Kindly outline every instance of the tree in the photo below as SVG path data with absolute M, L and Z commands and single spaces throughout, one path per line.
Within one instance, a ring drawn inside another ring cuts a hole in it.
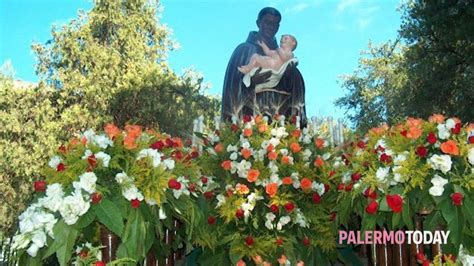
M 359 131 L 364 132 L 373 127 L 377 126 L 381 123 L 392 123 L 404 114 L 404 105 L 403 100 L 400 95 L 402 88 L 407 84 L 407 73 L 403 67 L 404 57 L 403 52 L 405 48 L 397 41 L 393 43 L 390 41 L 379 46 L 373 46 L 370 42 L 368 51 L 363 51 L 359 60 L 359 65 L 352 75 L 344 75 L 342 85 L 348 92 L 336 101 L 336 105 L 340 106 L 347 109 L 347 113 L 349 119 Z
M 456 116 L 465 121 L 474 121 L 474 110 L 471 106 L 474 101 L 474 45 L 472 32 L 474 28 L 474 4 L 470 1 L 457 0 L 435 1 L 425 1 L 418 0 L 409 2 L 402 7 L 404 14 L 403 20 L 397 41 L 393 45 L 389 42 L 373 48 L 369 43 L 369 52 L 362 55 L 357 69 L 353 74 L 344 76 L 342 85 L 347 91 L 346 95 L 337 100 L 336 104 L 346 109 L 350 119 L 358 129 L 364 130 L 383 122 L 392 123 L 401 117 L 410 116 L 426 118 L 434 113 L 443 113 L 449 116 Z
M 202 114 L 212 116 L 216 114 L 219 105 L 217 100 L 204 95 L 204 88 L 201 78 L 197 84 L 190 83 L 185 77 L 180 77 L 171 70 L 166 61 L 167 53 L 174 47 L 174 41 L 169 38 L 169 29 L 156 21 L 158 2 L 142 0 L 135 1 L 105 0 L 96 0 L 91 11 L 87 13 L 81 12 L 78 17 L 60 30 L 53 28 L 53 39 L 45 45 L 35 44 L 33 48 L 38 57 L 37 71 L 43 82 L 59 90 L 60 94 L 57 101 L 59 115 L 63 125 L 64 132 L 71 133 L 90 127 L 94 128 L 113 119 L 120 125 L 130 122 L 141 124 L 145 126 L 159 126 L 167 132 L 181 135 L 192 127 L 192 119 Z M 184 109 L 192 105 L 193 109 Z

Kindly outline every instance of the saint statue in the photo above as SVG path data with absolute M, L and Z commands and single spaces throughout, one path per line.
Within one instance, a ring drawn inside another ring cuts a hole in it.
M 297 61 L 291 52 L 296 48 L 296 39 L 290 35 L 283 35 L 281 41 L 282 49 L 278 47 L 275 37 L 281 20 L 281 13 L 274 8 L 266 7 L 259 12 L 257 20 L 258 32 L 252 31 L 245 42 L 239 45 L 234 51 L 229 61 L 225 75 L 222 99 L 222 119 L 229 121 L 233 115 L 240 118 L 246 115 L 266 115 L 272 117 L 277 114 L 287 117 L 299 116 L 303 126 L 306 120 L 305 101 L 305 90 L 304 81 L 300 72 L 296 67 Z M 262 63 L 265 56 L 280 51 L 286 51 L 285 45 L 291 45 L 286 55 L 280 54 L 284 60 L 268 65 L 279 67 L 262 68 L 263 64 L 258 64 L 256 61 L 261 59 Z M 283 63 L 283 68 L 279 68 Z

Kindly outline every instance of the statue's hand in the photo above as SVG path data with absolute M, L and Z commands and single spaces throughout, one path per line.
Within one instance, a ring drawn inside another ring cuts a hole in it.
M 255 85 L 264 83 L 268 81 L 272 74 L 271 71 L 268 71 L 261 73 L 261 68 L 258 68 L 255 73 L 251 79 L 251 84 L 255 86 Z

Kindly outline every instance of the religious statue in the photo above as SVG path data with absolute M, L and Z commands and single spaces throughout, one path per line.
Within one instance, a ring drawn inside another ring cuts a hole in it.
M 305 91 L 304 81 L 300 72 L 296 67 L 297 61 L 292 52 L 297 46 L 296 38 L 290 35 L 283 35 L 279 47 L 275 38 L 281 19 L 281 13 L 274 8 L 266 7 L 259 12 L 257 20 L 258 32 L 251 31 L 246 42 L 239 45 L 234 51 L 229 61 L 225 75 L 222 100 L 222 115 L 225 120 L 229 120 L 233 116 L 253 115 L 260 114 L 272 117 L 276 114 L 284 115 L 288 118 L 292 116 L 300 116 L 303 126 L 306 120 L 305 101 L 304 97 Z

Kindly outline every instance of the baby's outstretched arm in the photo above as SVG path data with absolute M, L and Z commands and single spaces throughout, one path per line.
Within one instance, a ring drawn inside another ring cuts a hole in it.
M 273 56 L 277 54 L 277 51 L 269 49 L 269 47 L 263 42 L 259 40 L 259 41 L 256 42 L 262 47 L 263 51 L 265 54 L 265 55 L 269 56 Z

